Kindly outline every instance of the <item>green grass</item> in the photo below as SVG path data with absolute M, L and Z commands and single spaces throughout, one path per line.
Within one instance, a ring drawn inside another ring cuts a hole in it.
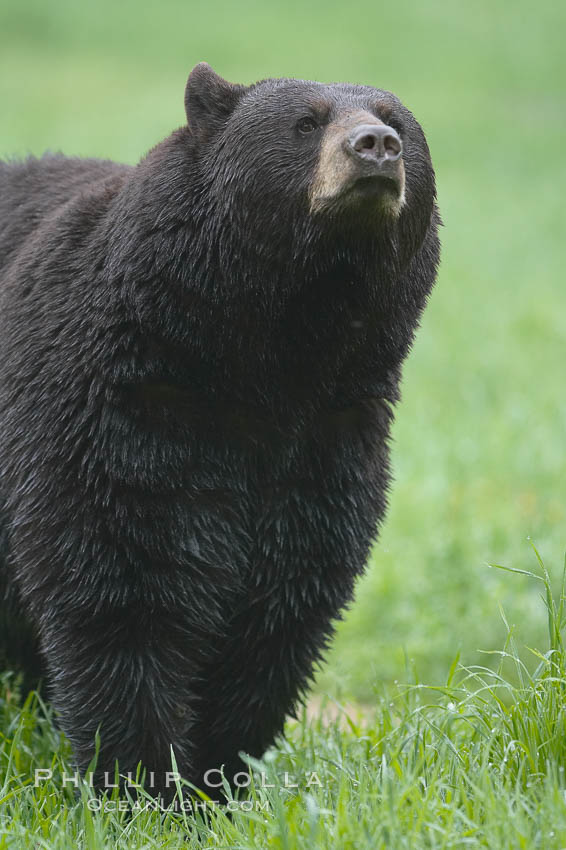
M 514 576 L 486 567 L 492 561 L 519 568 L 530 565 L 529 535 L 538 544 L 545 563 L 558 563 L 565 548 L 566 406 L 563 363 L 566 340 L 564 208 L 566 185 L 564 84 L 566 5 L 552 1 L 504 3 L 500 0 L 358 3 L 247 0 L 199 4 L 183 0 L 99 2 L 4 0 L 0 7 L 0 156 L 54 150 L 134 161 L 183 120 L 183 88 L 191 66 L 204 58 L 226 77 L 241 82 L 277 75 L 368 83 L 392 89 L 412 108 L 427 132 L 437 172 L 444 245 L 441 273 L 407 367 L 393 441 L 394 484 L 388 516 L 355 603 L 346 616 L 315 689 L 367 705 L 367 721 L 346 733 L 304 725 L 294 729 L 273 762 L 330 771 L 324 789 L 281 797 L 284 805 L 265 824 L 247 815 L 190 827 L 194 846 L 324 847 L 566 847 L 563 778 L 562 684 L 546 662 L 538 676 L 520 679 L 518 663 L 504 669 L 508 687 L 479 672 L 444 695 L 437 691 L 397 691 L 396 680 L 407 681 L 407 669 L 432 686 L 444 681 L 457 649 L 463 664 L 497 667 L 498 657 L 479 653 L 503 645 L 508 631 L 496 608 L 502 603 L 511 629 L 518 622 L 524 644 L 540 647 L 545 639 L 535 584 L 528 576 Z M 1 816 L 7 825 L 0 846 L 103 847 L 180 846 L 185 824 L 141 814 L 129 824 L 89 814 L 54 788 L 40 792 L 24 785 L 29 765 L 68 758 L 68 750 L 38 708 L 29 704 L 21 716 L 7 699 L 0 727 L 6 749 L 16 740 Z M 501 767 L 519 715 L 531 723 L 533 737 Z M 535 759 L 537 733 L 547 757 L 543 764 Z M 424 706 L 425 692 L 436 706 Z
M 96 798 L 86 784 L 75 794 L 61 779 L 72 774 L 68 744 L 53 728 L 48 709 L 31 694 L 22 711 L 17 708 L 9 678 L 5 680 L 0 699 L 0 726 L 5 731 L 0 742 L 0 848 L 83 848 L 87 850 L 220 847 L 324 850 L 382 850 L 439 848 L 518 848 L 560 850 L 566 843 L 566 712 L 566 655 L 561 633 L 566 623 L 564 581 L 557 599 L 553 598 L 549 578 L 541 562 L 539 572 L 526 576 L 541 581 L 547 612 L 547 650 L 530 650 L 525 664 L 511 627 L 493 670 L 485 665 L 466 667 L 454 660 L 444 684 L 433 689 L 417 684 L 399 686 L 394 693 L 382 694 L 371 711 L 356 719 L 344 713 L 330 725 L 319 717 L 289 725 L 286 738 L 261 761 L 249 761 L 253 780 L 248 794 L 231 801 L 227 807 L 213 806 L 203 798 L 192 814 L 178 806 L 165 814 L 147 807 L 148 798 L 134 788 L 121 805 L 117 797 Z M 35 769 L 52 768 L 53 779 L 34 783 Z

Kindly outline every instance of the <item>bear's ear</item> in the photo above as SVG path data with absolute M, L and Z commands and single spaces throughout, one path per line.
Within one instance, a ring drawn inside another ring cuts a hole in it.
M 230 83 L 215 73 L 213 69 L 205 62 L 201 62 L 194 67 L 189 76 L 185 92 L 185 107 L 189 128 L 192 134 L 200 140 L 205 140 L 213 136 L 234 110 L 239 99 L 246 89 L 245 86 Z

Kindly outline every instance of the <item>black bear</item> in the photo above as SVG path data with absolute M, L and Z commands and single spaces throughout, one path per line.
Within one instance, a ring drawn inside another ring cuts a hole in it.
M 90 763 L 99 726 L 100 746 L 95 782 L 103 786 L 105 773 L 134 773 L 139 760 L 154 776 L 154 791 L 167 796 L 172 747 L 182 776 L 206 788 L 208 771 L 223 766 L 228 780 L 243 767 L 237 753 L 263 754 L 297 705 L 363 570 L 385 508 L 388 485 L 388 437 L 403 364 L 436 275 L 439 253 L 434 173 L 422 128 L 394 94 L 366 86 L 271 78 L 250 86 L 229 84 L 203 62 L 190 73 L 185 96 L 187 123 L 150 151 L 137 166 L 53 155 L 0 164 L 0 535 L 1 649 L 6 665 L 23 664 L 31 679 L 44 669 L 49 694 L 81 768 Z

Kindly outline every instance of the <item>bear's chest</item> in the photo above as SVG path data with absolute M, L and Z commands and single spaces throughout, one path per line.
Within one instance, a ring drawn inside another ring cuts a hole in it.
M 324 573 L 327 581 L 333 563 L 337 577 L 369 545 L 385 507 L 384 498 L 388 477 L 386 438 L 391 418 L 389 406 L 381 399 L 369 399 L 337 409 L 293 411 L 293 415 L 272 416 L 254 407 L 235 404 L 197 403 L 195 398 L 163 384 L 137 388 L 134 399 L 144 407 L 139 411 L 138 426 L 151 435 L 146 444 L 160 447 L 160 454 L 135 455 L 138 468 L 146 464 L 143 499 L 155 507 L 142 513 L 146 524 L 153 514 L 159 519 L 153 538 L 160 541 L 160 549 L 175 548 L 175 563 L 188 567 L 195 558 L 206 573 L 228 565 L 225 580 L 231 584 L 237 574 L 236 584 L 271 586 L 282 580 L 316 585 Z M 160 465 L 159 457 L 167 461 L 167 470 Z M 152 538 L 144 524 L 145 537 Z
M 225 427 L 201 443 L 201 467 L 209 481 L 217 481 L 231 505 L 231 520 L 246 553 L 244 571 L 250 583 L 269 585 L 279 580 L 315 583 L 335 565 L 337 570 L 348 570 L 348 564 L 358 557 L 360 548 L 366 549 L 374 535 L 385 506 L 383 497 L 388 479 L 388 462 L 386 440 L 390 418 L 389 408 L 382 401 L 372 400 L 338 410 L 325 411 L 287 430 L 267 421 L 246 417 L 241 411 L 236 419 L 224 419 Z

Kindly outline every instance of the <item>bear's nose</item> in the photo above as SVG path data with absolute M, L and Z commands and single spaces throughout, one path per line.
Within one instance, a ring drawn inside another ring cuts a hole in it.
M 347 141 L 347 147 L 350 153 L 363 159 L 384 160 L 395 162 L 400 158 L 402 151 L 402 143 L 398 134 L 392 127 L 385 125 L 362 124 L 354 128 Z

